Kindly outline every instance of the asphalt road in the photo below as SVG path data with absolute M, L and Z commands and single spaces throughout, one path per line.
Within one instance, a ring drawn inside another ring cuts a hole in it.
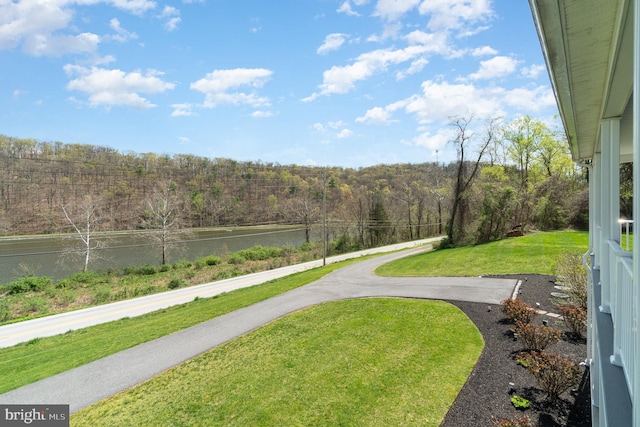
M 322 266 L 322 259 L 309 262 L 280 268 L 170 291 L 69 312 L 6 325 L 0 327 L 0 348 L 8 347 L 37 338 L 47 337 L 62 334 L 70 330 L 75 330 L 128 317 L 134 317 L 165 308 L 193 301 L 195 297 L 205 298 L 242 288 L 252 286 L 289 275 L 298 272 Z M 387 252 L 414 247 L 420 247 L 441 239 L 442 238 L 432 238 L 417 241 L 409 242 L 330 257 L 326 259 L 327 264 L 374 253 Z
M 316 304 L 343 299 L 365 297 L 402 297 L 468 301 L 495 304 L 511 296 L 516 284 L 516 280 L 488 278 L 386 278 L 373 275 L 373 271 L 377 266 L 395 259 L 423 250 L 419 248 L 385 255 L 353 264 L 335 271 L 315 282 L 267 300 L 144 344 L 129 349 L 60 374 L 0 395 L 0 403 L 58 404 L 69 404 L 71 412 L 75 412 L 100 400 L 126 389 L 214 347 L 297 310 Z

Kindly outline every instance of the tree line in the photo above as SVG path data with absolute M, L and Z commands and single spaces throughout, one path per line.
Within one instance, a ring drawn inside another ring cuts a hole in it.
M 307 239 L 312 240 L 311 232 L 322 220 L 325 209 L 329 238 L 338 246 L 351 249 L 378 245 L 401 239 L 417 239 L 428 235 L 447 234 L 450 244 L 487 241 L 501 238 L 515 228 L 549 229 L 587 226 L 588 191 L 586 174 L 571 161 L 567 146 L 560 132 L 551 130 L 542 122 L 526 116 L 504 124 L 492 119 L 484 129 L 472 128 L 473 118 L 453 118 L 451 124 L 457 136 L 452 142 L 458 153 L 457 161 L 445 165 L 436 162 L 382 165 L 358 168 L 304 166 L 202 157 L 193 155 L 122 152 L 107 147 L 16 138 L 0 135 L 0 235 L 75 233 L 88 238 L 87 231 L 131 230 L 145 228 L 154 230 L 262 224 L 301 224 L 308 230 Z

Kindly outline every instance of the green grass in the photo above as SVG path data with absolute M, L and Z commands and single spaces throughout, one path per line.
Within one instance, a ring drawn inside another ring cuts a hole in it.
M 407 425 L 438 426 L 466 380 L 482 350 L 483 340 L 477 329 L 459 309 L 445 302 L 401 299 L 361 299 L 327 303 L 297 312 L 201 355 L 142 384 L 81 411 L 71 417 L 72 426 L 155 426 L 159 425 L 206 426 L 227 425 L 247 426 L 380 425 Z
M 0 349 L 0 393 L 2 393 L 90 362 L 106 356 L 194 325 L 224 314 L 269 298 L 314 281 L 336 269 L 364 258 L 359 258 L 302 272 L 260 285 L 238 290 L 207 299 L 199 299 L 193 302 L 165 309 L 142 316 L 103 324 L 48 338 L 39 339 L 12 347 Z
M 570 231 L 538 232 L 521 237 L 505 239 L 498 241 L 480 245 L 468 246 L 451 249 L 444 249 L 403 258 L 379 267 L 375 273 L 384 276 L 469 276 L 511 274 L 554 274 L 554 266 L 558 258 L 566 252 L 583 254 L 588 248 L 588 232 Z

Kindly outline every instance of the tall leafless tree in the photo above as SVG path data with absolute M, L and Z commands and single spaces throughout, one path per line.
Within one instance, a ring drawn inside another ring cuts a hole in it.
M 184 201 L 181 197 L 176 183 L 172 181 L 163 181 L 158 183 L 150 195 L 146 200 L 146 209 L 143 215 L 143 226 L 147 229 L 151 230 L 151 237 L 161 246 L 162 264 L 167 264 L 169 246 L 174 245 L 187 237 L 187 231 L 181 228 L 183 224 L 183 215 L 186 209 Z
M 451 120 L 450 125 L 454 127 L 456 134 L 455 139 L 451 142 L 455 145 L 457 152 L 457 170 L 454 187 L 453 202 L 450 216 L 447 228 L 447 237 L 449 245 L 456 245 L 463 232 L 463 221 L 456 222 L 456 217 L 464 214 L 465 193 L 469 190 L 477 173 L 484 155 L 487 149 L 495 138 L 498 119 L 488 119 L 485 124 L 484 135 L 482 135 L 482 139 L 477 142 L 477 156 L 473 162 L 468 161 L 465 157 L 480 137 L 468 127 L 472 121 L 473 116 L 469 117 L 456 117 Z M 471 169 L 467 173 L 467 167 Z
M 94 198 L 86 195 L 82 202 L 77 205 L 74 210 L 63 204 L 61 207 L 65 217 L 75 231 L 82 243 L 82 247 L 81 251 L 71 250 L 65 252 L 66 255 L 80 252 L 83 256 L 83 272 L 87 271 L 93 254 L 93 250 L 100 247 L 105 243 L 94 239 L 94 234 L 101 220 L 101 214 L 100 203 Z

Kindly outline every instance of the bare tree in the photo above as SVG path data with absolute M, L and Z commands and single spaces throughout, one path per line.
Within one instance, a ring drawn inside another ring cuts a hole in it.
M 490 119 L 486 121 L 485 130 L 485 134 L 477 146 L 477 157 L 473 163 L 465 159 L 465 155 L 473 148 L 472 146 L 476 139 L 476 134 L 469 129 L 469 125 L 474 117 L 456 117 L 451 120 L 450 125 L 454 127 L 456 132 L 456 137 L 452 142 L 456 147 L 458 160 L 458 164 L 454 187 L 453 202 L 451 213 L 447 229 L 447 240 L 449 245 L 455 245 L 463 233 L 464 221 L 459 220 L 456 224 L 457 214 L 462 220 L 465 210 L 465 194 L 469 189 L 476 175 L 483 157 L 487 149 L 494 139 L 497 127 L 497 119 Z M 466 171 L 469 166 L 470 172 Z
M 183 200 L 178 192 L 178 188 L 176 183 L 172 181 L 159 182 L 146 200 L 146 209 L 143 215 L 143 227 L 152 231 L 151 236 L 161 246 L 162 260 L 162 264 L 166 264 L 168 251 L 169 246 L 177 244 L 181 240 L 187 237 L 188 231 L 181 229 L 183 222 L 183 218 L 186 208 Z
M 85 196 L 82 202 L 77 205 L 73 211 L 67 206 L 61 205 L 65 217 L 77 234 L 82 244 L 82 248 L 80 251 L 76 250 L 69 250 L 65 254 L 81 253 L 84 259 L 82 272 L 86 272 L 93 254 L 93 250 L 100 247 L 105 243 L 94 239 L 94 232 L 96 231 L 101 220 L 101 211 L 99 207 L 99 202 L 91 196 Z

